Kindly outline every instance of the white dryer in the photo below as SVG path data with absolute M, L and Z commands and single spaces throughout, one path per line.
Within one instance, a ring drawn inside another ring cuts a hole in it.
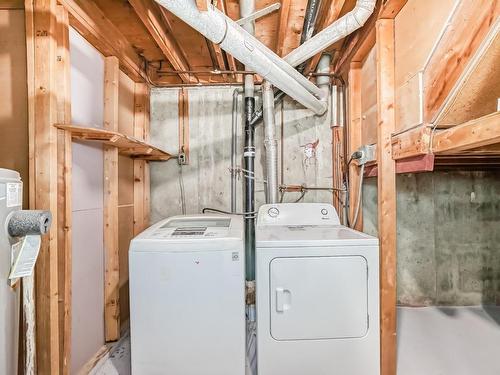
M 256 232 L 256 258 L 258 375 L 376 375 L 380 374 L 379 323 L 379 254 L 377 239 L 341 225 L 334 207 L 329 204 L 272 204 L 262 206 L 259 211 Z
M 244 272 L 243 225 L 241 217 L 216 215 L 173 216 L 154 225 L 132 240 L 129 253 L 130 266 L 131 346 L 132 374 L 141 375 L 245 375 L 245 277 Z

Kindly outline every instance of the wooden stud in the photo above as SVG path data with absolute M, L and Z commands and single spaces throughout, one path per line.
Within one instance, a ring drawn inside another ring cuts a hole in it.
M 146 226 L 144 209 L 145 209 L 144 201 L 145 191 L 145 170 L 147 162 L 143 160 L 134 160 L 134 235 L 138 234 L 144 230 Z M 148 102 L 149 90 L 147 84 L 136 83 L 135 88 L 134 130 L 134 137 L 144 140 L 145 136 L 146 117 L 148 114 L 146 110 L 146 106 Z
M 42 242 L 35 270 L 36 334 L 37 373 L 42 374 L 59 374 L 58 268 L 58 224 L 57 153 L 57 129 L 52 126 L 57 117 L 56 78 L 56 15 L 56 0 L 27 0 L 25 4 L 27 31 L 27 59 L 29 104 L 30 140 L 33 160 L 30 164 L 31 171 L 34 195 L 30 198 L 31 208 L 51 211 L 53 218 L 52 226 L 48 234 L 42 237 Z
M 188 93 L 187 89 L 181 88 L 179 91 L 178 100 L 179 122 L 179 153 L 184 153 L 185 159 L 185 163 L 188 164 L 189 162 L 189 100 Z
M 118 340 L 120 336 L 119 281 L 119 257 L 118 236 L 119 232 L 118 215 L 118 148 L 106 145 L 103 147 L 104 153 L 104 242 L 105 264 L 105 283 L 104 287 L 105 305 L 104 315 L 105 319 L 105 338 L 106 342 Z M 105 58 L 104 108 L 104 128 L 113 131 L 118 130 L 119 93 L 119 61 L 115 56 Z
M 167 26 L 160 11 L 154 2 L 142 0 L 129 0 L 130 3 L 138 16 L 167 59 L 176 70 L 185 71 L 191 70 L 188 62 L 183 52 L 180 48 L 171 31 Z M 194 77 L 184 73 L 179 74 L 184 83 L 198 82 Z
M 396 375 L 396 305 L 397 301 L 396 284 L 396 234 L 396 166 L 392 156 L 392 134 L 395 130 L 395 54 L 394 31 L 394 19 L 382 19 L 377 21 L 376 26 L 377 80 L 377 109 L 378 125 L 377 129 L 378 201 L 378 228 L 380 244 L 380 283 L 381 361 L 381 375 Z
M 90 43 L 100 52 L 105 56 L 116 56 L 119 60 L 121 69 L 136 82 L 147 82 L 147 75 L 143 67 L 143 60 L 137 53 L 132 45 L 118 29 L 105 15 L 94 1 L 82 0 L 57 0 L 67 9 L 70 16 L 70 25 L 74 28 Z
M 69 374 L 71 349 L 71 277 L 72 241 L 71 225 L 72 215 L 71 196 L 72 186 L 71 174 L 72 166 L 72 146 L 71 133 L 58 129 L 58 142 L 57 146 L 58 154 L 58 250 L 58 257 L 59 309 L 59 330 L 60 374 Z M 59 4 L 56 9 L 57 23 L 57 60 L 56 64 L 57 104 L 57 123 L 71 124 L 70 54 L 69 49 L 69 20 L 67 10 Z
M 362 131 L 361 127 L 362 123 L 361 102 L 361 66 L 358 64 L 351 64 L 348 80 L 349 88 L 349 120 L 348 137 L 349 141 L 348 148 L 348 155 L 350 155 L 362 145 Z M 361 175 L 360 173 L 360 169 L 354 162 L 349 165 L 349 196 L 351 197 L 349 211 L 349 219 L 351 222 L 354 218 Z M 361 231 L 363 227 L 362 209 L 360 209 L 355 227 L 354 228 Z
M 279 56 L 283 56 L 284 52 L 284 44 L 287 32 L 289 15 L 290 15 L 291 0 L 282 0 L 281 5 L 279 23 L 278 31 L 278 35 L 276 43 L 276 52 Z

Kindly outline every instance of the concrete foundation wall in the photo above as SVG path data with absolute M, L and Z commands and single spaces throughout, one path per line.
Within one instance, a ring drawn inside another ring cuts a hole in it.
M 436 172 L 419 174 L 397 175 L 398 259 L 397 281 L 398 285 L 398 302 L 407 305 L 461 305 L 500 304 L 500 176 L 497 172 Z M 366 179 L 363 190 L 364 220 L 364 231 L 377 235 L 377 178 Z
M 189 103 L 190 164 L 182 167 L 182 179 L 185 192 L 187 214 L 200 213 L 203 208 L 207 207 L 230 210 L 231 116 L 233 87 L 192 88 L 188 89 Z M 276 127 L 280 153 L 284 155 L 280 160 L 280 183 L 291 184 L 305 184 L 311 187 L 332 187 L 331 144 L 331 135 L 329 113 L 319 118 L 291 101 L 287 100 L 276 108 Z M 167 162 L 151 162 L 151 208 L 152 222 L 181 213 L 180 182 L 180 168 L 175 159 Z M 162 89 L 158 88 L 151 91 L 151 142 L 174 154 L 178 153 L 179 144 L 178 127 L 178 89 Z M 264 171 L 263 126 L 259 125 L 256 130 L 255 142 L 257 147 L 256 158 L 256 203 L 258 207 L 265 202 Z M 242 167 L 243 130 L 242 103 L 240 95 L 239 109 L 237 166 Z M 332 194 L 328 191 L 310 191 L 303 197 L 304 202 L 332 202 Z M 237 210 L 242 211 L 242 194 L 243 178 L 238 179 Z M 284 197 L 284 202 L 292 202 L 300 198 L 300 193 L 287 193 Z M 257 107 L 261 106 L 258 99 Z

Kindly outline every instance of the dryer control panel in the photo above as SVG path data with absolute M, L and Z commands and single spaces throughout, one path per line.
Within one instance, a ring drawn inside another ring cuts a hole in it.
M 263 225 L 296 226 L 319 226 L 323 225 L 327 226 L 336 225 L 340 225 L 340 221 L 337 213 L 335 209 L 331 204 L 321 203 L 281 203 L 279 204 L 267 204 L 260 207 L 257 222 L 257 226 Z

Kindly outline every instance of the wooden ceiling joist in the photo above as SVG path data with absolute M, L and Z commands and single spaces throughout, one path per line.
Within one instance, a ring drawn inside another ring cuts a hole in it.
M 284 44 L 287 31 L 289 15 L 290 15 L 291 0 L 282 0 L 280 12 L 279 24 L 278 29 L 278 35 L 276 43 L 276 52 L 279 56 L 283 56 L 284 50 Z
M 491 114 L 448 129 L 436 132 L 432 139 L 432 151 L 436 154 L 455 154 L 481 147 L 490 146 L 500 143 L 500 112 L 496 112 Z
M 143 23 L 165 56 L 175 69 L 181 71 L 187 71 L 191 70 L 183 51 L 179 47 L 171 31 L 165 23 L 160 10 L 156 4 L 150 0 L 128 0 Z M 184 83 L 191 83 L 196 82 L 193 77 L 187 74 L 180 73 L 179 75 Z
M 140 82 L 147 81 L 146 74 L 144 68 L 144 63 L 133 47 L 113 23 L 109 20 L 98 6 L 93 1 L 83 0 L 59 0 L 59 3 L 65 7 L 69 13 L 70 25 L 74 28 L 97 49 L 105 56 L 116 56 L 119 60 L 121 69 L 135 81 Z
M 208 0 L 196 0 L 196 4 L 199 10 L 202 11 L 207 11 L 208 9 Z

